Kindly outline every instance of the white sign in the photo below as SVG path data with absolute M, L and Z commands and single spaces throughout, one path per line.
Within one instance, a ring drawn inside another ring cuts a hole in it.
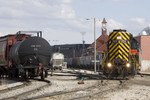
M 93 59 L 91 62 L 95 62 Z M 96 60 L 96 62 L 99 62 L 99 60 Z

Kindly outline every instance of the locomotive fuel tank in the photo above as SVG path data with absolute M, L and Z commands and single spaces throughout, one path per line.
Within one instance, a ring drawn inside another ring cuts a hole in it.
M 44 39 L 40 37 L 30 37 L 25 40 L 19 41 L 14 45 L 12 47 L 10 50 L 10 59 L 13 63 L 14 66 L 17 66 L 21 64 L 23 66 L 38 65 L 40 63 L 44 66 L 48 66 L 51 56 L 51 48 L 48 42 Z

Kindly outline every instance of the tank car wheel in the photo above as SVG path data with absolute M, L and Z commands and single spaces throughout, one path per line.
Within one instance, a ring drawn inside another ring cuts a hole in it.
M 11 72 L 10 73 L 9 71 L 8 76 L 10 79 L 14 77 L 13 76 Z
M 41 75 L 41 80 L 44 80 L 46 75 L 46 73 L 44 69 L 43 68 Z
M 15 71 L 15 78 L 19 78 L 19 73 L 18 69 L 15 69 L 14 73 Z
M 46 69 L 45 74 L 46 79 L 48 75 L 48 71 Z
M 28 70 L 27 68 L 25 71 L 25 78 L 27 79 L 29 75 Z

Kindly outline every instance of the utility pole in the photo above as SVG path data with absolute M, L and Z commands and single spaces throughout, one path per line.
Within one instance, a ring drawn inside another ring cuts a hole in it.
M 96 18 L 94 18 L 94 71 L 96 74 Z M 86 19 L 89 20 L 91 19 Z
M 94 71 L 96 74 L 96 19 L 94 17 Z

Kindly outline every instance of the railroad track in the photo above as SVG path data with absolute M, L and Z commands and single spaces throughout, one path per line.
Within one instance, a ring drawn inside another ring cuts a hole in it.
M 101 88 L 105 88 L 107 85 L 108 87 L 108 81 L 110 81 L 109 83 L 111 83 L 112 80 L 103 80 L 103 82 L 98 81 L 97 84 L 95 84 L 92 86 L 79 89 L 77 89 L 69 91 L 61 91 L 47 94 L 38 96 L 37 97 L 29 98 L 29 100 L 34 99 L 53 99 L 51 98 L 55 99 L 59 100 L 57 99 L 66 100 L 76 100 L 84 98 L 89 98 L 94 95 L 100 94 L 105 92 L 113 90 L 118 89 L 125 85 L 125 83 L 124 85 L 125 81 L 118 82 L 118 81 L 117 79 L 118 84 L 117 86 L 109 89 L 103 89 Z M 86 93 L 81 96 L 79 96 L 75 95 L 79 92 L 84 92 Z M 98 90 L 95 92 L 93 91 Z M 112 84 L 109 84 L 110 85 Z
M 67 91 L 62 91 L 54 92 L 49 94 L 41 95 L 36 97 L 30 98 L 28 98 L 28 100 L 35 99 L 40 99 L 44 98 L 49 97 L 60 95 L 65 95 L 63 94 L 71 93 L 83 90 L 95 88 L 100 85 L 100 84 L 99 80 L 97 83 L 91 86 L 83 88 L 73 90 Z
M 141 72 L 137 74 L 140 75 L 142 78 L 143 74 L 145 76 L 150 76 L 150 73 L 144 73 Z
M 27 80 L 26 80 L 22 82 L 24 83 L 23 84 L 14 86 L 12 87 L 10 87 L 0 90 L 0 94 L 8 92 L 14 90 L 21 88 L 22 88 L 31 84 L 31 81 Z
M 24 84 L 19 86 L 13 87 L 12 86 L 11 91 L 8 92 L 12 93 L 14 90 L 20 93 L 16 93 L 16 95 L 13 95 L 8 97 L 0 98 L 0 99 L 5 100 L 20 100 L 27 99 L 27 96 L 32 93 L 35 93 L 39 91 L 43 88 L 47 87 L 51 85 L 51 82 L 49 80 L 45 80 L 33 79 L 35 80 L 30 80 L 30 84 L 28 85 L 24 85 Z M 24 87 L 27 86 L 26 88 L 32 84 L 32 82 L 36 82 L 34 81 L 40 81 L 46 83 L 46 84 L 39 86 L 35 87 L 35 88 L 24 91 Z M 5 94 L 7 90 L 10 90 L 8 89 L 6 90 L 3 90 L 1 93 Z M 20 90 L 21 88 L 23 92 L 20 92 Z
M 77 96 L 76 98 L 76 96 L 72 98 L 72 97 L 68 99 L 64 99 L 67 100 L 73 100 L 86 99 L 90 99 L 95 97 L 93 96 L 100 95 L 106 93 L 110 91 L 114 91 L 121 88 L 125 86 L 125 81 L 120 81 L 120 84 L 116 85 L 118 86 L 108 88 L 107 86 L 106 89 L 102 90 L 104 89 L 101 90 L 100 88 L 96 91 L 92 93 L 86 94 L 81 96 Z

